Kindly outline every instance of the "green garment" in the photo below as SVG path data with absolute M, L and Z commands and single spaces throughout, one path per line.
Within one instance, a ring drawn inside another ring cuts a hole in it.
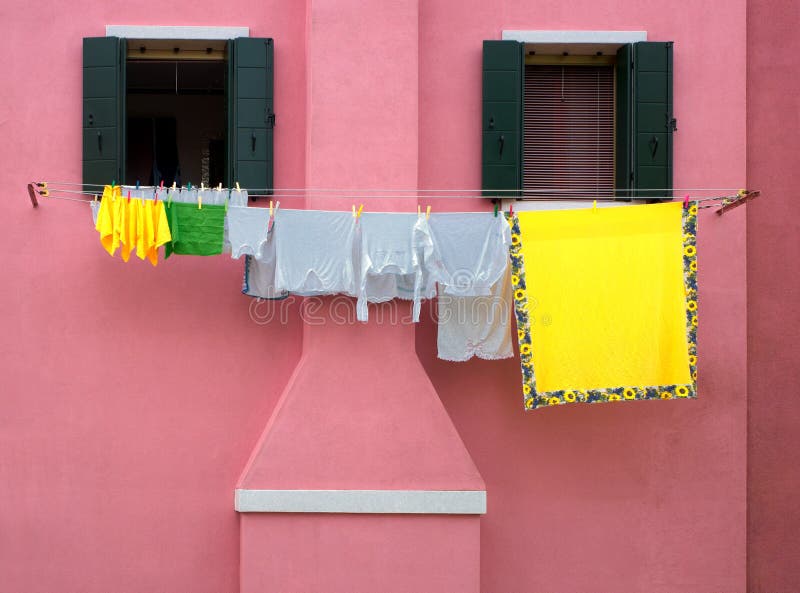
M 222 253 L 223 244 L 224 224 L 226 210 L 225 206 L 215 205 L 204 205 L 200 209 L 196 203 L 186 203 L 172 202 L 165 205 L 172 241 L 165 244 L 165 259 L 169 257 L 173 252 L 181 255 L 217 255 Z

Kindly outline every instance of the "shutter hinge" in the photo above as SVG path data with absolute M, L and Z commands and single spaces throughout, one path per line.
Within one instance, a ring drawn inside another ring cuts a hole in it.
M 275 127 L 276 119 L 276 114 L 270 111 L 269 110 L 266 117 L 266 121 L 270 128 L 274 128 Z
M 677 131 L 677 121 L 675 117 L 669 119 L 668 125 L 668 129 L 669 129 L 674 132 Z

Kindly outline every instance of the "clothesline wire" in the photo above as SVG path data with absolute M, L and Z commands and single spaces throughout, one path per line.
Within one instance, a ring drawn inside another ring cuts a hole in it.
M 85 192 L 77 190 L 51 189 L 48 196 L 42 196 L 48 199 L 60 199 L 77 202 L 88 203 L 101 196 L 100 193 Z M 711 201 L 723 202 L 736 200 L 738 196 L 732 195 L 727 196 L 719 196 L 707 197 L 691 200 L 697 202 L 713 202 Z M 588 201 L 596 199 L 600 201 L 619 201 L 612 198 L 600 198 L 589 196 L 582 197 L 574 197 L 570 200 L 579 201 Z M 268 197 L 273 199 L 300 198 L 304 196 L 288 196 L 284 195 L 256 196 L 254 195 L 250 197 Z M 436 198 L 425 197 L 428 199 L 441 199 L 445 198 L 458 199 L 468 199 L 476 196 L 443 196 Z M 673 200 L 677 198 L 671 196 L 661 197 L 653 197 L 649 196 L 641 199 L 647 199 Z M 363 199 L 398 199 L 393 196 L 371 196 Z M 86 196 L 84 198 L 69 197 L 62 195 L 55 195 L 64 193 Z M 543 197 L 526 201 L 545 201 L 548 199 Z M 703 208 L 711 208 L 716 206 L 712 204 L 699 207 Z M 571 199 L 562 197 L 563 198 L 554 198 L 554 201 Z M 344 196 L 338 199 L 347 199 Z M 630 199 L 640 199 L 636 197 Z
M 269 195 L 285 195 L 289 193 L 344 193 L 348 194 L 369 193 L 412 193 L 416 194 L 439 193 L 480 193 L 484 195 L 470 197 L 490 198 L 494 196 L 484 194 L 497 194 L 497 197 L 506 197 L 513 198 L 526 195 L 547 194 L 561 194 L 568 195 L 583 192 L 593 192 L 596 187 L 574 187 L 569 189 L 559 188 L 545 188 L 521 190 L 511 189 L 488 189 L 396 188 L 251 188 L 239 188 L 243 191 L 252 192 L 275 192 Z M 727 192 L 738 192 L 741 188 L 732 188 L 648 188 L 648 191 L 658 191 L 678 193 L 689 192 L 708 192 L 712 191 Z M 109 184 L 97 184 L 74 182 L 50 181 L 43 181 L 49 185 L 60 185 L 82 187 L 96 187 L 101 188 Z M 614 193 L 634 193 L 642 190 L 629 188 L 627 189 L 614 189 Z M 140 189 L 153 189 L 157 186 L 141 186 Z M 213 190 L 217 187 L 206 187 L 202 189 Z M 169 186 L 163 186 L 163 190 L 173 189 Z M 191 189 L 201 189 L 198 185 Z M 235 188 L 223 188 L 224 191 Z

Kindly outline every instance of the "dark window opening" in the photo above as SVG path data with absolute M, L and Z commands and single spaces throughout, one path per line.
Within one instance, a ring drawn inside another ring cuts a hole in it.
M 214 186 L 224 181 L 226 167 L 224 150 L 227 124 L 225 99 L 227 63 L 223 59 L 201 60 L 135 59 L 129 55 L 126 67 L 126 122 L 127 126 L 125 175 L 127 184 L 158 185 L 162 180 L 166 186 L 175 183 Z M 132 41 L 128 43 L 135 55 L 137 44 Z

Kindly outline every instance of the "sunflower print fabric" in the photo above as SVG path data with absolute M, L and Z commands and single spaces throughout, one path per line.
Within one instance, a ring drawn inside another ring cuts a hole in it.
M 510 256 L 522 375 L 523 402 L 526 410 L 569 403 L 590 403 L 655 399 L 696 398 L 698 302 L 697 283 L 697 202 L 692 202 L 687 209 L 679 202 L 661 204 L 577 210 L 521 212 L 509 217 L 512 233 Z

